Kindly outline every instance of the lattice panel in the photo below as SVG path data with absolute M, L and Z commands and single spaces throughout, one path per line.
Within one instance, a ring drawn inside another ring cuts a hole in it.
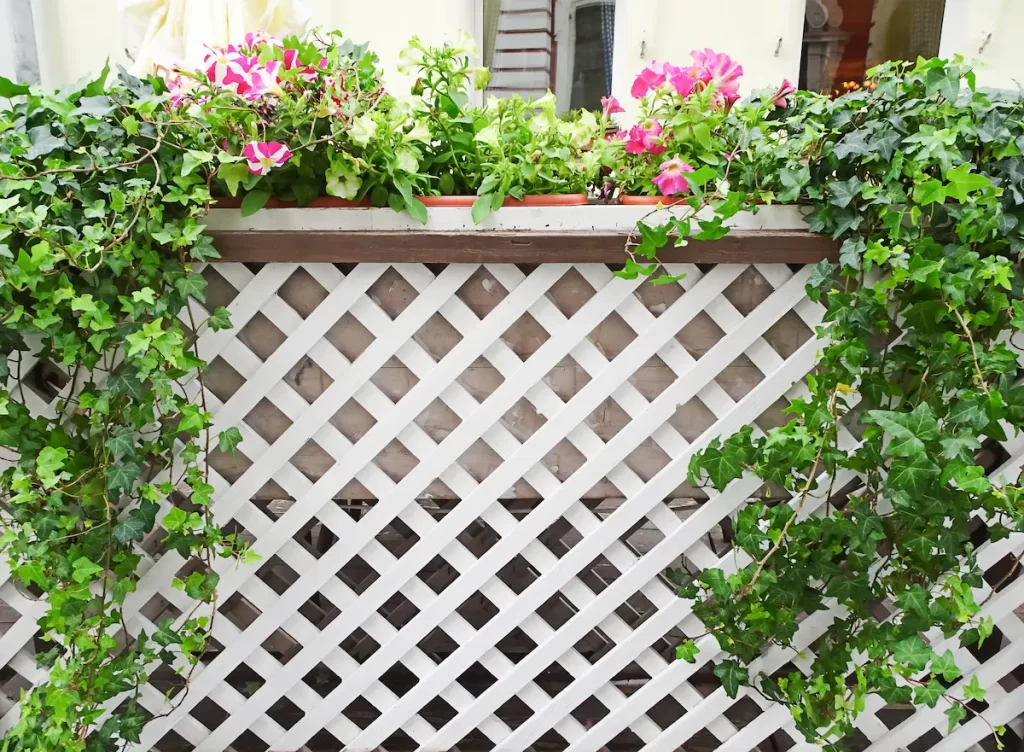
M 141 700 L 154 717 L 136 750 L 220 752 L 319 750 L 690 750 L 808 749 L 786 711 L 752 692 L 728 699 L 710 670 L 721 657 L 712 637 L 702 637 L 696 666 L 673 660 L 676 643 L 706 631 L 662 575 L 667 567 L 738 566 L 728 542 L 729 516 L 761 489 L 757 480 L 741 480 L 717 496 L 686 484 L 688 459 L 711 439 L 753 422 L 760 431 L 783 421 L 780 408 L 805 392 L 802 382 L 821 346 L 813 335 L 823 311 L 802 292 L 810 270 L 782 265 L 670 266 L 688 276 L 678 285 L 659 287 L 616 278 L 605 265 L 551 264 L 528 268 L 511 265 L 225 264 L 207 268 L 209 306 L 228 304 L 235 330 L 203 334 L 200 353 L 212 364 L 204 380 L 218 431 L 237 425 L 244 439 L 236 456 L 210 455 L 218 521 L 250 538 L 262 561 L 249 568 L 223 561 L 213 646 L 187 688 L 166 668 L 156 671 Z M 940 652 L 948 647 L 989 692 L 982 716 L 1024 738 L 1024 625 L 1014 611 L 1024 600 L 1024 579 L 1009 579 L 983 607 L 998 629 L 982 651 L 967 651 L 938 634 L 928 636 Z M 989 734 L 985 721 L 975 718 L 947 736 L 941 707 L 916 713 L 873 703 L 861 717 L 855 747 L 874 750 L 969 750 Z M 3 573 L 0 596 L 12 615 L 0 639 L 5 729 L 15 722 L 17 691 L 42 677 L 32 658 L 40 604 Z M 159 529 L 143 547 L 148 571 L 125 607 L 129 630 L 149 629 L 163 616 L 181 617 L 193 603 L 169 583 L 189 562 L 159 546 Z M 51 410 L 57 396 L 75 388 L 64 372 L 25 354 L 20 375 L 34 410 Z M 798 638 L 803 654 L 772 648 L 760 659 L 767 672 L 794 665 L 807 672 L 830 613 L 804 620 Z M 979 559 L 993 584 L 1003 579 L 1009 558 L 1024 549 L 1024 535 L 979 547 Z M 1024 441 L 994 447 L 994 476 L 1018 472 L 1024 460 Z M 177 706 L 167 714 L 165 691 Z

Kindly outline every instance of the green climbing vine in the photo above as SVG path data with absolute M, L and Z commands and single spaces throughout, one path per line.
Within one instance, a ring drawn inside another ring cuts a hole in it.
M 963 679 L 952 648 L 979 649 L 993 635 L 993 622 L 980 609 L 1018 571 L 1020 557 L 1004 562 L 1002 575 L 988 578 L 989 594 L 978 601 L 986 576 L 977 546 L 1024 530 L 1024 489 L 1016 468 L 1006 477 L 991 474 L 988 444 L 1014 436 L 1024 425 L 1024 389 L 1016 346 L 1024 323 L 1024 284 L 1018 263 L 1024 244 L 1024 130 L 1020 95 L 977 91 L 971 71 L 958 62 L 921 61 L 913 65 L 888 63 L 873 71 L 871 87 L 832 100 L 801 92 L 795 104 L 747 130 L 734 169 L 738 190 L 765 198 L 807 203 L 811 229 L 842 240 L 839 263 L 818 263 L 809 279 L 808 294 L 825 305 L 821 356 L 803 398 L 793 400 L 787 425 L 761 432 L 749 426 L 693 456 L 690 478 L 722 490 L 745 478 L 767 498 L 741 507 L 735 519 L 735 552 L 722 567 L 675 575 L 709 633 L 679 646 L 678 657 L 693 662 L 698 651 L 713 645 L 729 654 L 713 669 L 730 695 L 747 686 L 788 707 L 805 738 L 838 749 L 872 694 L 884 702 L 944 707 L 950 731 L 986 707 L 977 677 Z M 807 647 L 814 652 L 809 677 L 785 663 Z M 752 667 L 768 645 L 780 648 L 777 659 Z
M 173 664 L 185 680 L 204 649 L 215 610 L 215 557 L 246 557 L 246 545 L 219 530 L 210 512 L 211 488 L 203 459 L 216 444 L 228 451 L 241 439 L 236 429 L 211 437 L 211 416 L 194 379 L 204 366 L 196 351 L 197 334 L 231 326 L 224 308 L 197 322 L 186 304 L 190 297 L 203 302 L 206 283 L 191 265 L 217 256 L 197 219 L 210 201 L 208 175 L 188 168 L 184 158 L 199 146 L 184 142 L 159 90 L 122 72 L 111 86 L 101 78 L 52 95 L 0 80 L 0 96 L 15 98 L 0 116 L 0 442 L 8 468 L 0 477 L 4 550 L 28 597 L 46 594 L 49 606 L 39 623 L 45 648 L 37 658 L 49 677 L 21 700 L 19 723 L 3 738 L 3 751 L 108 750 L 138 739 L 145 718 L 137 697 L 154 663 Z M 165 533 L 163 543 L 193 565 L 173 583 L 198 605 L 180 617 L 130 631 L 126 623 L 141 618 L 132 599 L 143 565 L 138 545 L 154 532 L 158 518 Z M 51 410 L 44 399 L 33 400 L 28 370 L 35 361 L 62 365 L 71 376 Z

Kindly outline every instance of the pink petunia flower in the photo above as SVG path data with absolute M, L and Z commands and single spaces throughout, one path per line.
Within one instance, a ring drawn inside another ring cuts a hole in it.
M 603 116 L 608 117 L 614 114 L 623 112 L 625 111 L 615 96 L 611 96 L 601 98 Z
M 631 94 L 634 98 L 639 99 L 646 95 L 651 89 L 655 89 L 665 83 L 667 76 L 677 69 L 673 66 L 664 62 L 652 61 L 651 65 L 641 71 L 635 80 L 631 88 Z
M 710 74 L 699 66 L 695 65 L 675 68 L 669 76 L 669 82 L 680 96 L 685 97 L 689 95 L 694 89 L 698 82 L 702 82 L 706 83 L 710 78 Z
M 665 151 L 665 147 L 660 141 L 660 137 L 663 131 L 662 125 L 657 118 L 653 118 L 641 124 L 632 127 L 628 133 L 628 141 L 625 149 L 628 154 L 640 154 L 646 152 L 652 155 L 657 155 Z
M 717 91 L 721 93 L 727 106 L 738 99 L 739 80 L 743 72 L 743 68 L 724 53 L 716 53 L 708 47 L 703 50 L 695 50 L 691 52 L 695 64 L 703 70 L 704 76 L 703 80 L 713 83 Z
M 211 48 L 204 58 L 202 68 L 211 82 L 230 88 L 245 81 L 245 74 L 248 69 L 248 59 L 232 46 L 225 48 Z
M 664 197 L 687 192 L 691 189 L 683 174 L 693 172 L 694 168 L 686 163 L 681 158 L 677 157 L 660 164 L 660 174 L 652 179 Z
M 773 97 L 773 102 L 776 107 L 784 108 L 788 106 L 788 97 L 796 92 L 796 88 L 788 79 L 784 79 L 780 87 L 775 93 Z
M 284 60 L 284 65 L 285 69 L 290 70 L 299 66 L 299 51 L 296 49 L 285 49 L 283 54 Z
M 247 90 L 243 92 L 251 102 L 267 94 L 277 91 L 280 83 L 281 61 L 269 61 L 264 65 L 254 64 L 247 72 Z
M 292 152 L 283 144 L 279 142 L 262 142 L 252 141 L 245 145 L 243 152 L 248 164 L 249 171 L 253 174 L 266 175 L 272 168 L 281 166 L 292 156 Z
M 244 37 L 245 46 L 251 49 L 259 45 L 270 44 L 276 47 L 281 47 L 281 42 L 275 37 L 261 30 L 246 33 Z
M 318 74 L 316 69 L 312 66 L 306 66 L 296 74 L 299 79 L 309 83 L 315 82 Z M 317 68 L 325 68 L 328 64 L 327 58 L 323 58 L 317 63 Z

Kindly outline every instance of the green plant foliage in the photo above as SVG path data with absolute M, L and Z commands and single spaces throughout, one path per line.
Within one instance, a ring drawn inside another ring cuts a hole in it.
M 1024 104 L 1018 95 L 975 91 L 971 72 L 958 62 L 921 61 L 915 65 L 887 64 L 874 71 L 874 86 L 833 100 L 800 93 L 797 106 L 751 129 L 737 158 L 740 189 L 808 203 L 812 229 L 842 240 L 841 263 L 821 262 L 811 275 L 808 293 L 826 306 L 823 349 L 806 398 L 792 401 L 789 424 L 756 434 L 750 429 L 711 444 L 691 460 L 690 477 L 720 489 L 744 475 L 754 475 L 787 495 L 743 507 L 734 521 L 738 557 L 699 573 L 680 589 L 727 656 L 714 669 L 730 696 L 746 685 L 787 706 L 807 740 L 838 749 L 869 696 L 946 708 L 950 731 L 975 711 L 968 703 L 985 699 L 976 677 L 965 680 L 950 650 L 937 651 L 922 636 L 933 631 L 977 647 L 993 630 L 974 594 L 984 584 L 970 532 L 983 523 L 992 541 L 1024 528 L 1024 493 L 1020 477 L 988 478 L 978 451 L 986 439 L 1004 440 L 1024 427 L 1024 388 L 1017 383 L 1022 370 L 1011 345 L 1024 326 L 1020 266 L 1024 196 Z M 750 667 L 766 646 L 814 650 L 810 679 L 798 671 L 766 674 Z M 809 512 L 827 498 L 822 514 Z M 693 657 L 685 642 L 679 657 Z
M 152 667 L 164 661 L 186 677 L 203 652 L 214 612 L 215 557 L 245 557 L 245 545 L 221 531 L 212 518 L 204 458 L 214 441 L 201 392 L 188 384 L 204 367 L 195 350 L 196 334 L 231 325 L 223 308 L 208 321 L 194 321 L 185 304 L 189 297 L 204 300 L 206 283 L 192 264 L 218 256 L 197 220 L 209 202 L 214 156 L 175 124 L 162 81 L 143 82 L 122 72 L 114 85 L 105 86 L 103 78 L 52 95 L 18 88 L 0 78 L 0 89 L 24 95 L 0 115 L 0 442 L 5 459 L 19 458 L 0 477 L 4 529 L 1 541 L 13 572 L 25 587 L 48 596 L 48 608 L 39 623 L 43 640 L 53 646 L 38 658 L 50 676 L 22 698 L 20 720 L 1 743 L 3 752 L 107 751 L 137 740 L 145 718 L 136 698 Z M 141 604 L 132 602 L 141 562 L 138 544 L 157 531 L 161 518 L 168 546 L 196 565 L 184 586 L 195 607 L 175 621 L 149 626 L 132 638 L 124 624 Z M 30 412 L 25 383 L 28 353 L 66 367 L 72 377 L 53 411 Z M 241 438 L 236 432 L 220 438 L 220 447 L 233 450 Z

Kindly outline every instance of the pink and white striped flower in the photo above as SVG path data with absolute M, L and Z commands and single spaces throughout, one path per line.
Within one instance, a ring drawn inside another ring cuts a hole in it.
M 253 101 L 267 94 L 276 93 L 280 90 L 280 74 L 283 66 L 280 61 L 269 61 L 264 65 L 254 64 L 247 72 L 246 82 L 247 90 L 243 92 L 248 100 Z
M 275 37 L 261 30 L 258 30 L 246 33 L 244 38 L 245 46 L 251 49 L 257 46 L 268 44 L 278 47 L 282 46 L 280 41 Z
M 279 167 L 286 163 L 293 153 L 283 144 L 279 142 L 264 142 L 252 141 L 245 145 L 243 152 L 248 164 L 248 169 L 252 174 L 265 175 L 275 167 Z
M 693 172 L 694 168 L 678 157 L 676 157 L 665 162 L 660 165 L 660 174 L 651 179 L 665 197 L 687 192 L 691 189 L 683 173 Z
M 244 83 L 249 65 L 249 59 L 238 51 L 233 45 L 226 48 L 211 48 L 204 58 L 202 67 L 208 79 L 213 83 L 230 88 L 236 87 L 240 83 Z

